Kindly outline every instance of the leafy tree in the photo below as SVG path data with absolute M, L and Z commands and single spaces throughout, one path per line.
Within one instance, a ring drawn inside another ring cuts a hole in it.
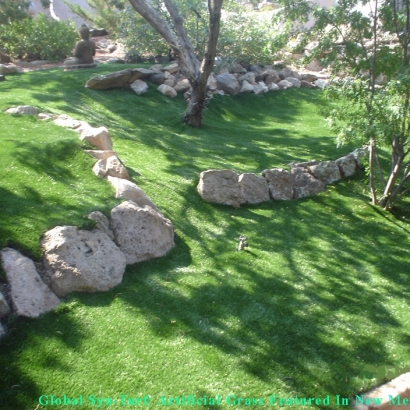
M 222 6 L 222 0 L 208 0 L 208 30 L 207 39 L 201 64 L 199 63 L 195 51 L 184 24 L 184 20 L 175 4 L 170 0 L 164 0 L 163 3 L 167 11 L 168 19 L 164 19 L 151 5 L 147 0 L 128 0 L 134 8 L 165 40 L 169 44 L 182 71 L 189 81 L 192 88 L 192 93 L 184 117 L 184 121 L 190 125 L 198 127 L 202 124 L 203 112 L 207 95 L 207 81 L 213 69 L 219 32 Z
M 0 25 L 6 24 L 10 21 L 14 21 L 29 17 L 28 13 L 28 9 L 30 5 L 30 0 L 0 0 Z
M 321 58 L 324 64 L 328 64 L 336 77 L 325 93 L 325 97 L 336 104 L 323 111 L 337 135 L 339 144 L 352 140 L 366 143 L 369 147 L 369 181 L 372 204 L 380 206 L 386 210 L 391 210 L 399 199 L 409 192 L 410 166 L 410 79 L 408 50 L 410 41 L 410 0 L 339 0 L 337 6 L 326 9 L 304 0 L 278 0 L 283 6 L 281 17 L 286 16 L 294 21 L 304 22 L 311 18 L 316 19 L 312 29 L 303 35 L 304 43 L 315 39 L 317 46 L 313 49 L 311 57 Z M 382 147 L 388 147 L 390 152 L 389 166 L 387 172 L 381 164 L 379 152 Z

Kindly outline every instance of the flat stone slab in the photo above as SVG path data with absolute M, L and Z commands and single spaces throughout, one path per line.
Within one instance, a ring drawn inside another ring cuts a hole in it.
M 4 248 L 1 252 L 3 270 L 5 270 L 7 278 L 11 288 L 11 296 L 14 313 L 21 316 L 36 317 L 57 307 L 61 301 L 58 298 L 43 281 L 38 273 L 32 260 L 24 256 L 19 252 L 10 248 Z

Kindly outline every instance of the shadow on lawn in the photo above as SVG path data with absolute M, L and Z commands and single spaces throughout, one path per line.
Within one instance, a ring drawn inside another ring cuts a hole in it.
M 359 391 L 364 365 L 393 365 L 386 343 L 386 335 L 391 334 L 402 346 L 408 358 L 410 351 L 408 342 L 410 335 L 403 332 L 401 323 L 396 320 L 393 313 L 385 307 L 391 297 L 401 300 L 404 292 L 410 292 L 408 264 L 401 259 L 402 250 L 397 246 L 407 239 L 405 234 L 386 235 L 386 227 L 377 220 L 366 219 L 353 213 L 344 201 L 322 195 L 313 199 L 260 205 L 237 210 L 219 206 L 203 205 L 196 208 L 205 224 L 218 216 L 229 221 L 221 235 L 212 242 L 206 239 L 208 232 L 191 227 L 190 239 L 201 243 L 203 261 L 212 260 L 206 275 L 214 278 L 188 287 L 190 296 L 186 297 L 176 291 L 178 279 L 184 281 L 183 275 L 175 275 L 173 290 L 159 284 L 155 293 L 142 290 L 137 301 L 131 292 L 125 291 L 121 296 L 127 303 L 138 306 L 150 321 L 153 330 L 158 336 L 170 338 L 183 334 L 238 358 L 240 365 L 245 371 L 266 382 L 277 380 L 291 396 L 308 397 L 340 394 L 347 397 Z M 236 252 L 233 239 L 240 233 L 247 235 L 250 243 L 250 252 Z M 262 259 L 266 254 L 281 255 L 281 263 L 267 267 Z M 140 287 L 145 288 L 150 269 L 142 269 L 138 266 Z M 387 279 L 382 286 L 373 287 L 372 280 L 374 273 Z M 174 223 L 183 231 L 189 228 L 179 224 L 184 218 L 191 219 L 188 213 Z M 341 194 L 350 196 L 343 184 L 335 186 Z M 259 209 L 272 211 L 272 217 L 261 216 Z M 381 248 L 389 248 L 389 255 L 384 257 L 379 253 Z M 300 260 L 300 254 L 309 255 L 309 260 Z M 172 255 L 166 265 L 172 270 Z M 374 272 L 369 271 L 369 266 L 374 266 Z M 311 207 L 311 200 L 318 206 Z M 381 328 L 385 336 L 380 337 Z

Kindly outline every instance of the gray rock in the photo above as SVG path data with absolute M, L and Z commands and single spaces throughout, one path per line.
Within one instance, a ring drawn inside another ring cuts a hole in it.
M 268 90 L 271 91 L 276 91 L 280 89 L 280 88 L 277 84 L 272 82 L 273 83 L 270 83 L 266 86 L 268 86 Z
M 243 75 L 238 78 L 238 81 L 242 82 L 245 81 L 250 84 L 256 84 L 256 77 L 254 72 L 247 72 L 247 73 Z
M 314 82 L 314 83 L 316 86 L 317 87 L 323 89 L 328 86 L 329 82 L 328 80 L 323 79 L 319 79 Z
M 11 288 L 10 294 L 12 302 L 14 313 L 21 316 L 36 317 L 55 308 L 59 305 L 60 301 L 57 296 L 53 293 L 43 281 L 38 273 L 32 260 L 24 256 L 19 252 L 10 248 L 5 248 L 1 251 L 2 265 L 5 270 L 8 282 Z
M 268 85 L 272 83 L 278 83 L 281 79 L 277 70 L 272 69 L 268 69 L 264 72 L 263 81 Z
M 245 80 L 243 80 L 241 89 L 240 90 L 240 94 L 250 93 L 254 92 L 254 86 L 247 81 Z
M 241 202 L 241 194 L 238 183 L 239 175 L 230 170 L 208 170 L 200 173 L 200 180 L 197 189 L 199 194 L 205 201 L 228 205 L 236 207 L 239 207 Z
M 161 71 L 157 71 L 150 75 L 149 80 L 151 82 L 159 85 L 163 84 L 165 80 L 165 76 L 163 72 Z
M 354 175 L 356 171 L 358 166 L 354 156 L 353 154 L 349 154 L 336 160 L 335 162 L 339 169 L 342 176 L 344 177 L 348 177 Z
M 32 106 L 27 105 L 25 106 L 20 106 L 11 108 L 6 111 L 6 113 L 11 114 L 30 115 L 38 115 L 38 110 L 37 108 Z
M 162 94 L 171 98 L 175 98 L 177 95 L 177 91 L 172 87 L 168 86 L 164 84 L 162 84 L 158 87 L 158 91 L 162 93 Z
M 324 161 L 317 164 L 318 165 L 313 165 L 308 167 L 309 172 L 316 178 L 320 180 L 326 184 L 330 184 L 337 181 L 341 179 L 341 177 L 338 165 L 333 161 Z
M 162 256 L 175 246 L 174 239 L 174 230 L 171 222 L 160 213 L 148 206 L 141 207 L 132 201 L 126 201 L 111 210 L 111 228 L 115 236 L 115 241 L 125 256 L 127 264 L 131 264 Z
M 282 80 L 278 83 L 277 84 L 280 89 L 286 89 L 294 87 L 292 86 L 294 85 L 290 82 L 286 80 Z
M 230 74 L 231 73 L 236 73 L 243 74 L 247 72 L 247 71 L 244 67 L 237 63 L 232 63 L 229 67 Z
M 240 90 L 240 85 L 238 81 L 234 75 L 232 74 L 226 73 L 222 73 L 224 74 L 219 74 L 216 78 L 218 88 L 228 94 L 233 95 L 238 94 Z
M 244 173 L 239 176 L 238 183 L 240 191 L 241 198 L 240 200 L 242 205 L 246 203 L 255 204 L 268 201 L 270 200 L 269 194 L 269 190 L 267 182 L 265 178 L 259 177 L 252 173 Z
M 89 126 L 83 128 L 80 134 L 80 139 L 86 141 L 95 147 L 100 150 L 112 150 L 112 141 L 109 135 L 107 127 L 102 127 L 94 128 Z
M 212 72 L 207 81 L 207 85 L 210 90 L 213 91 L 217 89 L 217 82 L 214 73 L 213 74 Z
M 11 313 L 10 307 L 9 306 L 2 292 L 0 292 L 0 319 L 5 317 L 6 316 Z
M 294 167 L 291 171 L 294 178 L 294 198 L 302 198 L 311 196 L 319 193 L 325 190 L 326 185 L 321 181 L 317 179 L 307 171 L 307 169 L 300 167 Z
M 290 68 L 286 67 L 282 69 L 278 72 L 279 77 L 283 80 L 287 78 L 287 77 L 291 77 L 293 72 Z
M 260 95 L 268 92 L 269 90 L 269 89 L 266 85 L 266 84 L 262 82 L 258 82 L 258 83 L 254 85 L 254 91 L 255 95 Z
M 270 197 L 274 200 L 288 200 L 293 199 L 294 193 L 293 191 L 294 179 L 293 175 L 288 171 L 280 168 L 278 169 L 267 169 L 262 172 L 262 174 L 266 179 L 269 187 Z
M 158 212 L 160 212 L 159 210 L 149 197 L 145 194 L 143 190 L 134 183 L 125 179 L 117 178 L 118 177 L 107 176 L 107 179 L 112 185 L 115 189 L 115 198 L 120 198 L 130 200 L 137 204 L 138 206 L 143 207 L 146 205 L 150 206 L 153 209 Z
M 148 88 L 148 84 L 142 80 L 135 80 L 130 86 L 133 91 L 138 95 L 141 95 L 147 92 L 149 87 Z
M 127 69 L 112 73 L 106 75 L 102 75 L 93 77 L 86 82 L 85 87 L 91 89 L 102 90 L 114 88 L 119 87 L 124 87 L 128 85 L 130 81 L 132 74 L 132 69 Z M 134 81 L 138 78 L 135 78 Z
M 121 283 L 126 265 L 126 259 L 124 255 L 106 233 L 96 230 L 92 232 L 78 229 L 74 226 L 59 226 L 43 234 L 41 245 L 44 252 L 44 263 L 51 288 L 58 296 L 63 297 L 73 291 L 87 292 L 106 291 Z
M 182 80 L 177 82 L 173 87 L 177 93 L 179 93 L 183 94 L 188 91 L 191 87 L 191 86 L 188 79 L 182 79 Z
M 289 83 L 292 83 L 293 87 L 298 88 L 300 88 L 301 84 L 301 81 L 294 77 L 287 77 L 286 76 L 285 81 L 291 82 Z

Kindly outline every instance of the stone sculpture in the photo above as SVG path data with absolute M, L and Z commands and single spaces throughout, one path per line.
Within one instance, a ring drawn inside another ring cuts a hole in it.
M 64 70 L 87 68 L 91 68 L 96 67 L 93 58 L 95 54 L 95 45 L 94 41 L 89 39 L 90 33 L 89 28 L 84 24 L 80 26 L 79 33 L 82 39 L 76 44 L 74 52 L 74 57 L 69 59 L 64 62 Z

